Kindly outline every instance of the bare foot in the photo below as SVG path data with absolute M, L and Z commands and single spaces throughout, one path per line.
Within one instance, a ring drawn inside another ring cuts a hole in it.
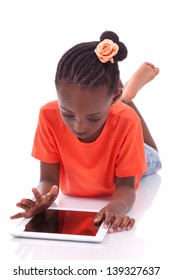
M 143 63 L 133 75 L 128 82 L 124 86 L 121 98 L 122 101 L 127 103 L 131 101 L 136 95 L 139 90 L 146 84 L 152 80 L 157 76 L 159 72 L 159 68 L 155 67 L 153 64 L 146 62 L 144 63 Z

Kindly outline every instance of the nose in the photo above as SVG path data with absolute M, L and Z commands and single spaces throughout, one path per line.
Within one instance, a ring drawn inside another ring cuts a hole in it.
M 77 133 L 81 134 L 85 132 L 86 130 L 86 125 L 84 121 L 80 119 L 76 119 L 76 121 L 74 125 L 74 129 Z

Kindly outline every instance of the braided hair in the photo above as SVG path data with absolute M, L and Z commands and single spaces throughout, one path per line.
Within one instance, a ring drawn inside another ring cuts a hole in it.
M 119 37 L 114 32 L 110 31 L 105 31 L 100 37 L 100 41 L 87 42 L 78 44 L 70 49 L 63 55 L 58 64 L 55 79 L 55 84 L 57 88 L 63 82 L 81 85 L 79 86 L 83 88 L 96 89 L 104 87 L 108 89 L 108 94 L 112 94 L 116 92 L 118 85 L 119 78 L 119 74 L 118 61 L 124 60 L 127 56 L 127 48 L 123 43 L 119 41 Z M 119 46 L 119 50 L 114 59 L 114 63 L 109 62 L 103 63 L 99 60 L 95 52 L 94 51 L 98 44 L 105 39 L 110 39 Z

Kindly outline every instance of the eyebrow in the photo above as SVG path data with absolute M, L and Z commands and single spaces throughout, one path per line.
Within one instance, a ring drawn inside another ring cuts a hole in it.
M 102 114 L 104 112 L 99 112 L 95 113 L 86 115 L 87 116 L 93 116 Z M 60 107 L 61 109 L 67 112 L 75 115 L 76 114 L 68 110 L 61 106 Z

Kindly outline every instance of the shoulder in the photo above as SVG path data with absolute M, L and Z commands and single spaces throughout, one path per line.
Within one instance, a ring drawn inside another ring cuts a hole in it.
M 129 106 L 120 101 L 117 101 L 113 107 L 112 110 L 112 119 L 122 121 L 133 123 L 139 122 L 140 120 L 136 112 Z
M 60 121 L 61 117 L 60 119 L 60 114 L 59 110 L 58 101 L 56 100 L 52 101 L 51 101 L 43 105 L 40 109 L 39 118 L 45 121 L 47 121 L 51 123 L 53 123 L 53 122 L 58 120 Z
M 51 101 L 43 105 L 40 109 L 40 114 L 43 115 L 55 115 L 59 114 L 59 110 L 58 101 L 56 100 L 52 101 Z
M 58 101 L 56 100 L 52 101 L 51 101 L 45 104 L 41 107 L 40 111 L 49 111 L 58 109 Z

